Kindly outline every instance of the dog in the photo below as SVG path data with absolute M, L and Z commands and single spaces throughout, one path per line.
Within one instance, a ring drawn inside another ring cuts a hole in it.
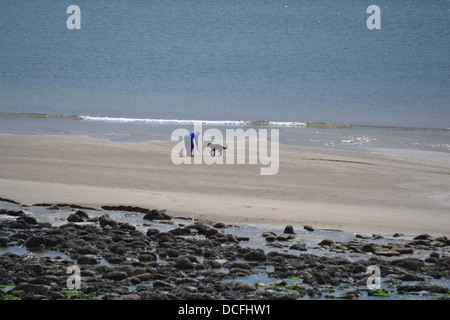
M 209 143 L 206 145 L 211 149 L 210 153 L 212 157 L 214 157 L 217 149 L 218 152 L 220 152 L 220 156 L 222 156 L 223 150 L 227 148 L 227 146 L 223 146 L 219 144 L 215 144 Z

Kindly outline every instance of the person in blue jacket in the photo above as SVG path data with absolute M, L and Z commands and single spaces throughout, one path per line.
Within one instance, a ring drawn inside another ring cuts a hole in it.
M 195 144 L 197 147 L 198 150 L 198 135 L 199 133 L 195 131 L 191 131 L 185 135 L 184 138 L 185 145 L 186 151 L 188 156 L 194 157 L 193 151 L 194 149 L 194 141 L 195 139 Z

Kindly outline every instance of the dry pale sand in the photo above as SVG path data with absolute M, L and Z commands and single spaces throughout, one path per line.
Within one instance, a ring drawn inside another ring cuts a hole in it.
M 278 174 L 270 176 L 260 176 L 261 164 L 189 164 L 173 165 L 170 154 L 175 142 L 152 142 L 136 144 L 112 142 L 80 136 L 44 136 L 0 135 L 0 197 L 14 200 L 24 204 L 49 203 L 66 203 L 100 207 L 104 205 L 130 205 L 150 208 L 167 209 L 169 214 L 233 223 L 244 223 L 277 226 L 292 224 L 296 229 L 308 225 L 318 228 L 328 228 L 348 231 L 387 234 L 397 232 L 407 234 L 428 233 L 432 235 L 448 235 L 450 228 L 450 155 L 401 150 L 377 150 L 377 154 L 353 151 L 280 145 L 280 164 Z

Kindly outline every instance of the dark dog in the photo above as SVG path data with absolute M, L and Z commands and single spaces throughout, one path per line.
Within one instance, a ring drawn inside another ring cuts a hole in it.
M 219 144 L 215 144 L 209 143 L 206 145 L 211 149 L 210 153 L 213 158 L 215 156 L 216 150 L 219 152 L 220 152 L 220 156 L 222 155 L 223 151 L 223 150 L 227 148 L 227 146 L 223 146 Z

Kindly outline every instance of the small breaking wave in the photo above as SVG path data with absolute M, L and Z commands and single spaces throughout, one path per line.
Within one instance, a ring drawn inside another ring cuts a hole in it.
M 300 127 L 308 125 L 302 122 L 283 122 L 269 121 L 259 120 L 255 121 L 253 120 L 249 121 L 241 120 L 191 120 L 169 119 L 163 119 L 129 118 L 99 117 L 85 116 L 81 116 L 82 120 L 95 121 L 111 122 L 120 123 L 136 123 L 159 124 L 167 124 L 171 125 L 178 124 L 182 125 L 200 123 L 203 125 L 232 126 L 258 126 L 281 127 Z
M 376 128 L 390 130 L 413 131 L 417 130 L 422 131 L 438 131 L 450 133 L 450 128 L 432 128 L 413 126 L 390 126 L 376 125 L 354 124 L 340 123 L 318 122 L 284 121 L 258 120 L 205 120 L 183 119 L 169 119 L 147 118 L 108 117 L 91 116 L 81 115 L 54 114 L 32 113 L 0 113 L 0 117 L 39 119 L 60 119 L 90 121 L 94 121 L 110 123 L 137 123 L 150 124 L 173 125 L 192 125 L 196 123 L 201 123 L 202 125 L 219 126 L 240 126 L 263 127 L 288 127 L 306 128 L 329 129 L 342 129 L 365 128 Z
M 45 119 L 62 119 L 79 120 L 83 120 L 83 117 L 78 115 L 55 114 L 53 114 L 31 113 L 0 113 L 0 116 L 6 117 L 17 118 L 24 118 Z

